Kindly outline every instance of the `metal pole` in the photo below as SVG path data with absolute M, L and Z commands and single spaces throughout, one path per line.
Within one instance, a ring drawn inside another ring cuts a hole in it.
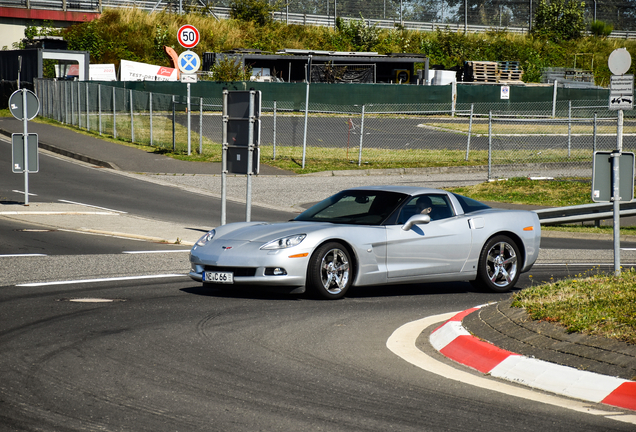
M 98 121 L 99 135 L 102 135 L 102 110 L 101 89 L 101 84 L 98 84 Z
M 173 151 L 176 151 L 176 133 L 175 124 L 176 120 L 175 103 L 175 95 L 172 95 L 172 135 Z
M 276 147 L 277 119 L 277 103 L 275 100 L 273 103 L 273 158 L 271 159 L 275 160 L 276 158 Z
M 90 131 L 90 118 L 89 99 L 89 84 L 90 83 L 86 82 L 86 90 L 85 94 L 86 104 L 86 119 L 87 131 Z
M 113 87 L 113 135 L 116 140 L 117 138 L 116 117 L 116 89 L 117 88 Z
M 568 111 L 568 158 L 570 158 L 571 154 L 571 133 L 572 113 L 572 102 L 573 101 L 569 100 Z
M 597 114 L 595 111 L 594 115 L 593 128 L 593 152 L 596 152 L 597 146 Z
M 360 138 L 359 151 L 359 155 L 358 166 L 361 166 L 362 152 L 363 145 L 364 127 L 365 107 L 365 105 L 362 105 L 361 116 Z
M 306 82 L 307 84 L 306 89 L 305 112 L 304 126 L 303 143 L 302 165 L 302 169 L 305 169 L 306 153 L 307 134 L 308 112 L 309 99 L 310 83 L 310 68 L 312 55 L 309 55 L 308 62 L 306 66 Z
M 78 80 L 78 86 L 77 99 L 78 103 L 77 107 L 78 117 L 78 128 L 81 128 L 81 117 L 82 113 L 81 108 L 81 84 Z
M 129 92 L 130 113 L 131 131 L 131 142 L 135 142 L 134 124 L 133 109 L 133 91 L 132 88 Z
M 620 265 L 620 188 L 620 165 L 619 163 L 623 145 L 623 110 L 618 110 L 617 127 L 617 150 L 611 155 L 613 156 L 612 160 L 613 204 L 613 233 L 614 255 L 614 270 L 615 276 L 619 276 L 621 272 Z
M 465 159 L 467 162 L 469 159 L 469 154 L 471 138 L 472 129 L 473 117 L 474 108 L 474 104 L 471 104 L 470 114 L 469 121 L 469 125 L 467 141 L 467 145 Z
M 221 187 L 221 225 L 225 225 L 226 221 L 227 205 L 226 206 L 227 196 L 227 161 L 228 143 L 227 141 L 228 111 L 227 107 L 228 103 L 228 92 L 225 88 L 223 91 L 223 115 L 222 144 L 222 164 Z
M 199 115 L 199 152 L 200 156 L 203 152 L 202 150 L 203 132 L 203 97 L 200 97 L 199 102 L 200 100 L 199 106 L 200 110 Z
M 492 177 L 492 111 L 489 111 L 489 115 L 488 136 L 488 179 L 489 181 Z
M 190 83 L 187 83 L 187 139 L 187 154 L 191 156 L 191 92 Z
M 152 92 L 149 92 L 149 138 L 150 146 L 153 146 L 153 97 Z
M 23 119 L 23 141 L 24 163 L 24 182 L 25 206 L 29 206 L 29 182 L 28 171 L 29 166 L 28 151 L 28 140 L 27 99 L 27 94 L 25 89 L 21 89 L 22 93 Z
M 557 91 L 557 82 L 556 78 L 554 82 L 553 93 L 553 99 L 552 114 L 552 118 L 555 118 L 556 112 Z
M 250 91 L 249 118 L 248 143 L 247 177 L 246 194 L 246 222 L 251 222 L 251 210 L 252 188 L 253 163 L 254 145 L 254 132 L 255 120 L 254 116 L 255 100 L 255 91 Z

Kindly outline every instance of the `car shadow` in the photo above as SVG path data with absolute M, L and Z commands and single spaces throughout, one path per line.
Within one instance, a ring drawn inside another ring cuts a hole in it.
M 467 282 L 441 282 L 436 283 L 424 283 L 355 287 L 350 288 L 344 298 L 354 299 L 432 295 L 463 294 L 497 294 L 492 292 L 479 289 Z M 292 294 L 272 288 L 242 286 L 224 287 L 204 287 L 200 285 L 198 286 L 180 289 L 186 293 L 201 296 L 210 297 L 289 301 L 310 300 L 325 301 L 312 293 Z M 509 295 L 523 289 L 517 286 L 508 293 L 504 293 L 501 295 Z

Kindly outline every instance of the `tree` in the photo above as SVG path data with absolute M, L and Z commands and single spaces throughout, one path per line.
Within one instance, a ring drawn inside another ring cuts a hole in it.
M 538 6 L 534 19 L 532 33 L 541 36 L 546 37 L 557 42 L 575 39 L 579 38 L 585 29 L 584 14 L 584 2 L 579 3 L 575 0 L 541 0 Z
M 250 21 L 262 26 L 271 23 L 273 20 L 272 13 L 276 11 L 280 8 L 280 2 L 278 1 L 270 5 L 269 0 L 232 0 L 230 3 L 230 17 L 233 19 L 250 22 Z

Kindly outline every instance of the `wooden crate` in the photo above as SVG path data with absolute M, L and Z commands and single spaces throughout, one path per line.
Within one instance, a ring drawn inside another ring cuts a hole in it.
M 468 63 L 472 68 L 473 81 L 480 82 L 497 82 L 497 62 L 473 61 Z

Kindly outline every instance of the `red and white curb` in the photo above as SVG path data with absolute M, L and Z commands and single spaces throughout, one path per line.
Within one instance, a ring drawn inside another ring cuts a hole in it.
M 469 314 L 478 310 L 480 306 L 459 313 L 434 330 L 430 336 L 430 342 L 434 348 L 447 357 L 457 362 L 492 376 L 558 394 L 587 401 L 606 404 L 627 409 L 636 410 L 636 382 L 577 369 L 527 357 L 501 349 L 470 334 L 462 325 L 462 320 Z

